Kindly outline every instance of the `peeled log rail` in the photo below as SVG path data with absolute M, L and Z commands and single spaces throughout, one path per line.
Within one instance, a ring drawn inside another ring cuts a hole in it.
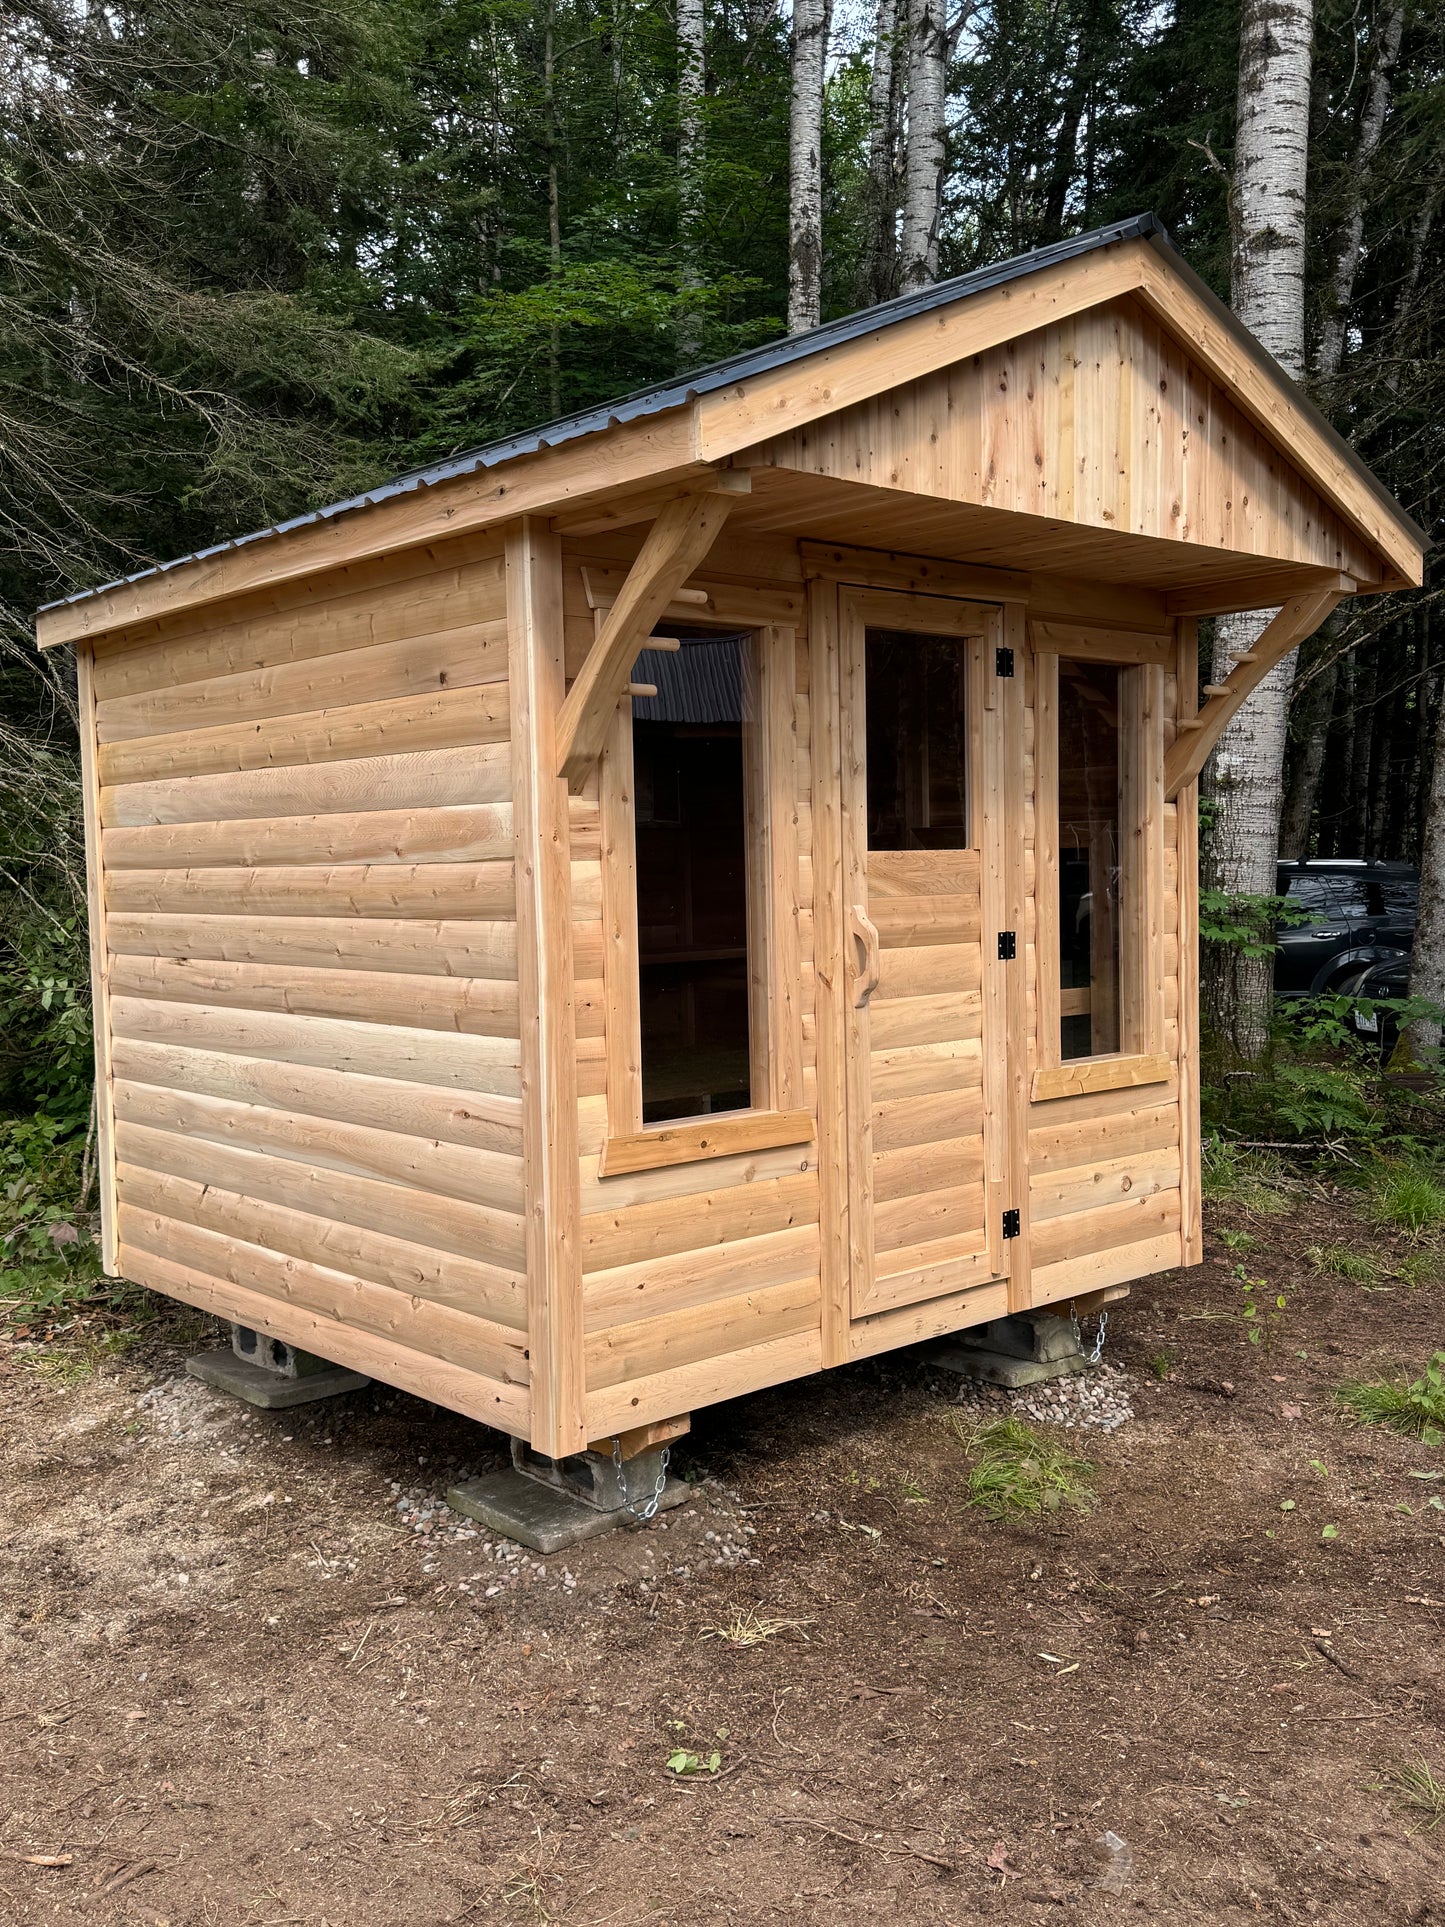
M 1245 654 L 1236 660 L 1223 683 L 1206 688 L 1206 702 L 1189 728 L 1183 728 L 1164 758 L 1165 800 L 1174 801 L 1181 790 L 1197 778 L 1228 722 L 1270 671 L 1315 630 L 1356 585 L 1348 578 L 1340 577 L 1332 585 L 1304 592 L 1285 603 Z

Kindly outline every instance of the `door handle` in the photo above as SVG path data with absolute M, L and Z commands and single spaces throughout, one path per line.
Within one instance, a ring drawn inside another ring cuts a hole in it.
M 858 948 L 858 971 L 853 990 L 853 1006 L 858 1009 L 865 1008 L 878 986 L 880 974 L 880 954 L 879 935 L 876 927 L 861 905 L 853 905 L 850 912 L 850 933 Z

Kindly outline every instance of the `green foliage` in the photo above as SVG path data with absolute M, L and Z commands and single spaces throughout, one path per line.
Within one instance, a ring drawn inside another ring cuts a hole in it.
M 1369 1210 L 1376 1224 L 1419 1239 L 1445 1224 L 1445 1188 L 1436 1169 L 1416 1164 L 1391 1164 L 1379 1169 L 1372 1180 Z
M 1248 1149 L 1214 1132 L 1204 1139 L 1202 1147 L 1202 1195 L 1208 1203 L 1236 1206 L 1253 1215 L 1275 1214 L 1288 1208 L 1288 1192 L 1292 1186 L 1277 1155 Z
M 1348 1281 L 1366 1285 L 1373 1285 L 1379 1279 L 1379 1263 L 1371 1254 L 1358 1252 L 1342 1244 L 1324 1246 L 1314 1245 L 1307 1248 L 1304 1255 L 1316 1272 L 1342 1277 Z
M 1282 1322 L 1287 1301 L 1284 1293 L 1275 1293 L 1271 1304 L 1269 1282 L 1262 1277 L 1251 1277 L 1243 1263 L 1236 1263 L 1233 1269 L 1245 1299 L 1242 1315 L 1248 1341 L 1269 1353 Z
M 1422 1756 L 1415 1761 L 1393 1769 L 1386 1777 L 1386 1784 L 1403 1810 L 1424 1817 L 1420 1831 L 1431 1832 L 1445 1819 L 1445 1779 L 1435 1773 L 1429 1762 Z
M 1281 924 L 1302 924 L 1311 921 L 1310 915 L 1282 896 L 1244 894 L 1201 885 L 1199 896 L 1199 928 L 1202 941 L 1220 944 L 1249 958 L 1272 955 L 1277 946 L 1277 927 Z
M 1016 1418 L 1004 1418 L 967 1429 L 955 1413 L 950 1422 L 973 1462 L 967 1482 L 968 1504 L 978 1506 L 990 1520 L 1035 1516 L 1064 1509 L 1086 1512 L 1094 1506 L 1090 1462 L 1047 1440 Z
M 1408 1384 L 1384 1377 L 1343 1386 L 1336 1395 L 1339 1403 L 1360 1423 L 1385 1425 L 1431 1445 L 1445 1444 L 1445 1350 L 1435 1351 L 1421 1376 Z

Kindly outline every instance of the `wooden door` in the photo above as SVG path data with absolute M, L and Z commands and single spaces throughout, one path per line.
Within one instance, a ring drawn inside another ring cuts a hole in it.
M 852 1315 L 856 1318 L 952 1293 L 1003 1275 L 1004 1003 L 997 975 L 1005 841 L 1003 729 L 997 682 L 1001 626 L 995 610 L 944 599 L 843 591 L 840 597 L 840 694 L 849 1231 Z M 1017 969 L 1024 968 L 1022 933 L 1016 933 Z

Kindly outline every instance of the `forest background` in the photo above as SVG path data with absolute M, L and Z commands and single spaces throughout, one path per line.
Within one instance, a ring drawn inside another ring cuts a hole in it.
M 0 33 L 0 1089 L 0 1177 L 9 1187 L 7 1254 L 55 1257 L 84 1184 L 92 1084 L 73 673 L 64 651 L 36 657 L 32 613 L 42 602 L 335 499 L 386 476 L 897 292 L 1152 208 L 1191 263 L 1228 300 L 1241 272 L 1241 0 L 895 0 L 674 0 L 135 0 L 125 8 L 21 0 Z M 1302 171 L 1303 375 L 1314 398 L 1427 531 L 1442 521 L 1445 9 L 1393 0 L 1244 0 L 1245 40 L 1305 39 L 1293 133 Z M 1347 609 L 1303 650 L 1290 700 L 1280 840 L 1284 853 L 1419 858 L 1430 805 L 1445 649 L 1426 587 Z

